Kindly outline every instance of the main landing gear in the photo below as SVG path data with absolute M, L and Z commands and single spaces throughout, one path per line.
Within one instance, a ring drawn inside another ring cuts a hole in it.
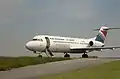
M 82 56 L 82 58 L 88 58 L 88 55 L 84 53 Z
M 65 52 L 64 58 L 65 57 L 66 57 L 70 58 L 70 54 L 69 54 Z

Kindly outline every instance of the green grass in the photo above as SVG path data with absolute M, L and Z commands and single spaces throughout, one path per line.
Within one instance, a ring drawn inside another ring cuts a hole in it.
M 119 60 L 117 61 L 111 61 L 113 62 L 103 64 L 98 66 L 85 68 L 84 69 L 80 69 L 73 71 L 59 74 L 46 76 L 41 77 L 40 79 L 120 79 L 120 61 Z
M 69 58 L 59 58 L 61 57 L 57 58 L 58 57 L 54 58 L 56 57 L 52 58 L 44 57 L 45 58 L 35 57 L 0 57 L 0 71 L 8 70 L 12 68 L 17 68 L 29 65 L 33 65 L 47 63 L 48 62 L 52 62 L 66 60 L 71 59 Z

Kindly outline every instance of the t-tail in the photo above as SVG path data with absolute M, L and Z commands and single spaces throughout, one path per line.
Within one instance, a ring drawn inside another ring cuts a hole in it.
M 98 41 L 104 43 L 108 32 L 108 30 L 119 29 L 120 29 L 120 28 L 108 28 L 107 26 L 103 26 L 99 29 L 93 29 L 95 30 L 99 30 L 99 32 L 97 36 L 95 37 L 95 41 Z

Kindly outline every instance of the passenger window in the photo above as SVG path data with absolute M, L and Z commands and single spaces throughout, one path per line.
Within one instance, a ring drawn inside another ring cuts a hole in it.
M 38 39 L 33 39 L 33 41 L 36 41 Z

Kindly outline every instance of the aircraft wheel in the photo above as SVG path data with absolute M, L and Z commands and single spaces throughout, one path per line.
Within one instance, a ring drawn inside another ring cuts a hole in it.
M 88 58 L 88 55 L 84 53 L 82 56 L 82 58 Z
M 66 57 L 70 58 L 70 54 L 67 54 L 67 53 L 63 56 Z
M 39 55 L 37 56 L 42 58 L 42 55 Z
M 36 51 L 33 51 L 33 53 L 36 53 Z

